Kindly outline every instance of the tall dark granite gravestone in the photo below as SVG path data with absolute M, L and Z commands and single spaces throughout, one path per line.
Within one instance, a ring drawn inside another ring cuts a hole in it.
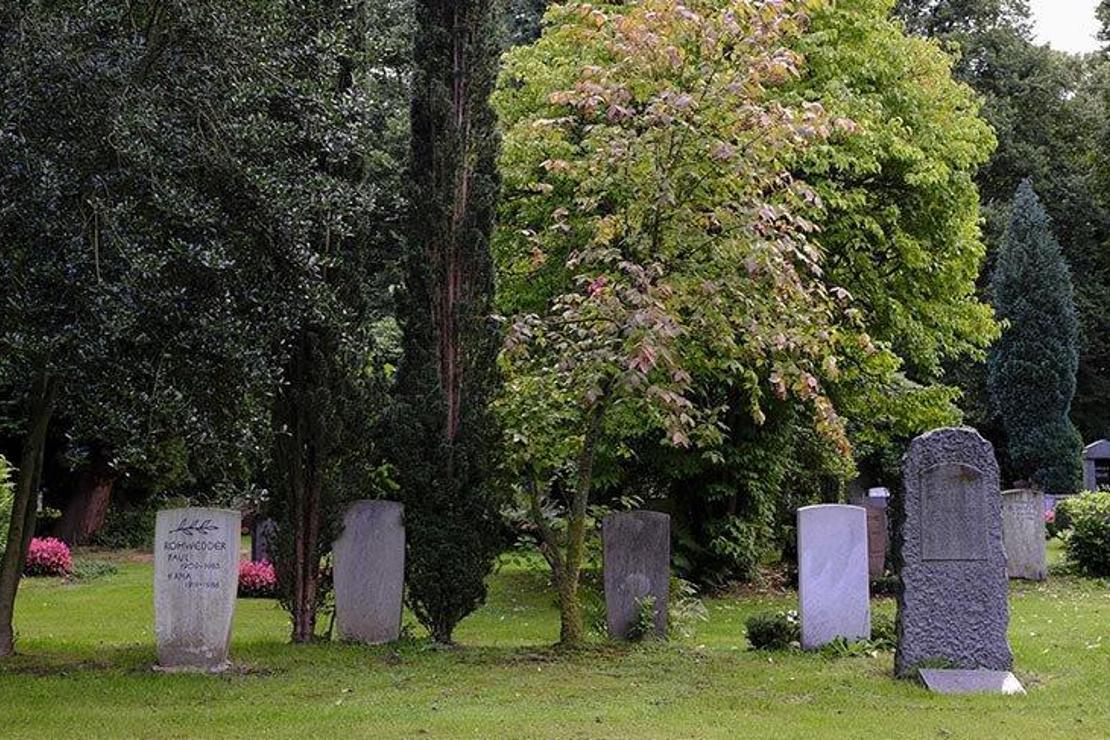
M 405 554 L 405 534 L 402 503 L 389 501 L 364 500 L 353 503 L 345 514 L 343 532 L 333 546 L 336 623 L 341 639 L 371 644 L 390 642 L 399 638 L 401 628 Z
M 998 468 L 991 444 L 970 428 L 943 428 L 921 435 L 913 441 L 903 462 L 903 493 L 900 528 L 902 588 L 898 600 L 898 639 L 894 670 L 899 677 L 914 677 L 919 666 L 1009 671 L 1013 658 L 1007 639 L 1008 617 L 1006 559 L 1003 546 L 1001 509 L 1002 503 Z
M 609 635 L 615 638 L 627 638 L 636 621 L 640 610 L 637 601 L 649 596 L 654 598 L 654 628 L 656 635 L 661 637 L 666 635 L 670 569 L 670 543 L 669 516 L 663 513 L 647 511 L 617 512 L 605 517 L 602 524 L 604 585 Z
M 260 562 L 264 561 L 272 563 L 276 561 L 276 547 L 277 525 L 276 521 L 270 518 L 254 517 L 251 528 L 251 561 Z
M 155 631 L 159 670 L 183 670 L 222 671 L 228 667 L 228 652 L 237 593 L 240 532 L 240 515 L 239 511 L 203 508 L 162 510 L 157 514 L 154 553 L 154 585 Z

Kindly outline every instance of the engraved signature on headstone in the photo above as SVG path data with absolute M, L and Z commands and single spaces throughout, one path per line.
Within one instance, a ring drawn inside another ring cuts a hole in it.
M 178 527 L 170 531 L 169 534 L 180 533 L 187 536 L 192 536 L 195 534 L 206 535 L 219 530 L 218 526 L 213 524 L 211 519 L 202 520 L 196 519 L 191 522 L 187 519 L 182 519 Z

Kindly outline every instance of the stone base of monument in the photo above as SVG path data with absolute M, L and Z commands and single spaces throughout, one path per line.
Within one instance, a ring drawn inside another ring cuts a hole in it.
M 920 669 L 919 674 L 926 687 L 934 693 L 947 694 L 963 694 L 988 693 L 1008 695 L 1025 694 L 1023 686 L 1013 673 L 1008 671 L 955 669 Z
M 220 674 L 230 669 L 232 665 L 230 661 L 225 661 L 221 663 L 210 665 L 188 665 L 180 664 L 165 666 L 157 663 L 152 666 L 154 672 L 158 673 L 175 674 Z

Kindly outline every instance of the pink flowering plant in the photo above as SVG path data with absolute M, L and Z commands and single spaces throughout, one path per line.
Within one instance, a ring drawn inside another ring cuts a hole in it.
M 238 592 L 240 596 L 250 598 L 274 598 L 277 594 L 277 577 L 273 564 L 268 561 L 240 561 L 239 570 Z
M 50 576 L 63 577 L 69 575 L 73 569 L 73 563 L 70 548 L 61 540 L 54 538 L 32 538 L 24 569 L 25 575 L 34 577 L 41 576 Z

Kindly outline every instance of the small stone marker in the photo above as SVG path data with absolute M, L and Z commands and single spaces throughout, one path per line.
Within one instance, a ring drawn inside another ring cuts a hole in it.
M 861 507 L 835 504 L 803 507 L 797 510 L 797 538 L 801 640 L 803 649 L 816 649 L 840 636 L 850 641 L 870 638 L 867 510 Z
M 260 562 L 264 561 L 274 563 L 276 559 L 276 549 L 277 524 L 273 519 L 256 517 L 252 523 L 251 532 L 251 561 Z
M 1103 488 L 1110 488 L 1110 440 L 1103 439 L 1086 446 L 1083 452 L 1084 489 L 1091 491 L 1097 491 Z
M 239 511 L 192 507 L 159 511 L 156 518 L 154 596 L 158 668 L 162 670 L 201 670 L 217 672 L 228 668 L 228 652 L 238 585 L 239 546 L 241 520 Z
M 881 577 L 885 571 L 886 558 L 889 546 L 888 521 L 888 511 L 884 500 L 882 505 L 876 505 L 871 498 L 865 501 L 868 550 L 868 562 L 869 578 L 874 579 Z
M 1002 537 L 1001 497 L 998 468 L 990 443 L 970 428 L 943 428 L 921 435 L 912 442 L 903 462 L 904 491 L 901 527 L 901 583 L 898 601 L 898 643 L 895 658 L 896 675 L 911 678 L 920 665 L 940 659 L 957 668 L 1008 671 L 1012 666 L 1012 653 L 1007 640 L 1008 613 L 1006 563 Z
M 948 694 L 991 693 L 1009 695 L 1026 693 L 1022 685 L 1012 672 L 1005 671 L 949 669 L 921 669 L 919 672 L 923 681 L 929 690 L 935 693 Z
M 639 612 L 638 600 L 649 596 L 654 597 L 654 627 L 656 636 L 666 636 L 670 570 L 670 520 L 667 514 L 649 511 L 632 511 L 611 514 L 605 517 L 602 524 L 604 585 L 609 635 L 615 638 L 626 638 L 637 619 Z
M 405 534 L 402 503 L 389 501 L 364 500 L 353 503 L 345 514 L 343 532 L 333 546 L 336 622 L 341 639 L 371 644 L 390 642 L 399 638 L 401 628 L 405 554 Z
M 1043 580 L 1047 574 L 1046 551 L 1045 506 L 1043 492 L 1027 489 L 1004 491 L 1002 509 L 1004 541 L 1007 563 L 1007 576 L 1012 579 Z

